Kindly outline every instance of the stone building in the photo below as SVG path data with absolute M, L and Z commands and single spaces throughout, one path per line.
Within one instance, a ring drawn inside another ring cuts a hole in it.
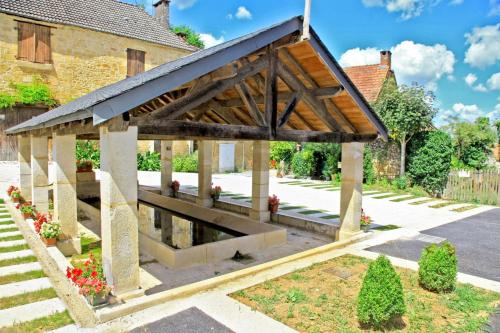
M 35 78 L 39 78 L 48 85 L 58 104 L 64 104 L 97 89 L 121 80 L 191 53 L 197 49 L 169 30 L 169 0 L 155 1 L 155 15 L 151 16 L 139 7 L 114 0 L 92 0 L 80 1 L 60 0 L 56 1 L 44 0 L 33 1 L 25 0 L 0 0 L 0 94 L 12 93 L 11 83 L 29 83 Z M 15 143 L 9 141 L 0 134 L 0 149 L 16 150 Z M 3 110 L 3 121 L 9 118 L 8 110 Z M 15 123 L 1 124 L 0 130 L 16 124 Z
M 391 65 L 392 59 L 391 51 L 380 51 L 380 60 L 379 64 L 366 65 L 349 67 L 344 68 L 344 71 L 370 104 L 374 104 L 382 93 L 385 88 L 393 85 L 397 85 L 396 77 Z M 369 145 L 372 149 L 374 166 L 377 177 L 384 177 L 393 178 L 399 176 L 400 164 L 400 149 L 399 144 L 391 140 L 388 141 L 376 140 Z

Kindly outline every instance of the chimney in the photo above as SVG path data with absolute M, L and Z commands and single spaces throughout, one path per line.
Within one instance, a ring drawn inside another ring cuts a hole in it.
M 386 50 L 380 52 L 380 65 L 385 66 L 387 66 L 390 70 L 391 68 L 391 55 L 392 55 L 391 51 Z
M 170 0 L 160 0 L 153 4 L 155 12 L 154 17 L 158 19 L 161 25 L 162 25 L 167 28 L 170 28 L 169 21 L 169 14 Z

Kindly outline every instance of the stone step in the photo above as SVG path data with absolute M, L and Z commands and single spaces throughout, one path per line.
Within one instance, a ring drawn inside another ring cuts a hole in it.
M 50 282 L 48 278 L 47 277 L 29 280 L 0 285 L 0 298 L 9 297 L 35 291 L 52 287 Z
M 13 231 L 11 232 L 0 232 L 0 238 L 14 236 L 21 235 L 21 232 L 19 231 Z
M 27 263 L 16 265 L 1 267 L 0 268 L 0 276 L 5 276 L 15 274 L 19 274 L 33 271 L 42 270 L 41 264 L 37 262 L 33 262 L 31 263 Z
M 0 225 L 0 231 L 3 229 L 9 229 L 17 226 L 14 224 L 9 224 L 7 225 Z
M 0 218 L 0 222 L 12 221 L 12 218 L 10 217 L 3 217 L 5 218 Z
M 45 332 L 48 333 L 87 333 L 95 332 L 94 329 L 90 328 L 82 328 L 75 324 L 71 324 L 51 331 Z
M 7 327 L 12 326 L 17 323 L 21 323 L 31 321 L 40 318 L 48 316 L 61 312 L 65 311 L 65 307 L 61 300 L 57 298 L 53 298 L 51 299 L 45 300 L 33 303 L 23 305 L 2 310 L 0 310 L 0 327 Z
M 2 260 L 18 258 L 30 256 L 33 256 L 34 254 L 31 249 L 26 249 L 28 250 L 14 251 L 15 252 L 0 253 L 0 260 Z
M 0 244 L 0 248 L 9 247 L 14 246 L 27 244 L 25 243 L 27 242 L 23 239 L 19 240 L 9 241 L 1 241 Z

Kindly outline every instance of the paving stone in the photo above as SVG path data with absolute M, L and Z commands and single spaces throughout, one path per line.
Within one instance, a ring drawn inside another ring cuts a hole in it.
M 26 244 L 26 241 L 24 239 L 20 239 L 18 240 L 10 241 L 0 242 L 0 248 L 5 247 L 9 247 L 13 246 Z
M 9 224 L 7 225 L 0 225 L 0 230 L 5 229 L 9 229 L 15 227 L 15 224 Z
M 65 311 L 65 307 L 61 300 L 54 298 L 50 299 L 28 304 L 2 310 L 0 310 L 0 327 L 7 327 L 12 326 L 16 323 L 28 322 L 36 319 L 52 315 L 53 314 Z
M 19 231 L 13 231 L 11 232 L 0 232 L 0 237 L 7 237 L 21 235 L 21 232 Z
M 45 278 L 41 278 L 35 279 L 0 285 L 0 298 L 8 297 L 22 294 L 52 287 L 52 286 L 48 278 L 44 277 Z
M 2 260 L 18 258 L 30 256 L 33 256 L 34 254 L 30 249 L 26 249 L 28 250 L 14 251 L 15 252 L 0 253 L 0 260 Z
M 40 263 L 36 262 L 31 262 L 33 263 L 28 263 L 22 264 L 3 267 L 0 267 L 0 276 L 5 276 L 13 274 L 17 274 L 40 270 L 42 269 Z
M 131 331 L 133 333 L 162 333 L 166 332 L 185 333 L 204 333 L 208 332 L 221 333 L 234 333 L 234 332 L 197 308 L 193 307 L 157 321 L 137 328 Z
M 4 218 L 0 218 L 0 222 L 12 221 L 12 218 L 10 217 L 2 217 Z

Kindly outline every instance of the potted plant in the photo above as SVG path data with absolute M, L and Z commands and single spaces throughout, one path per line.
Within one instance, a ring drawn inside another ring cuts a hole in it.
M 87 172 L 91 172 L 93 167 L 92 161 L 88 160 L 79 160 L 76 162 L 77 166 L 77 172 L 80 173 Z
M 90 252 L 89 259 L 85 261 L 82 268 L 75 267 L 73 268 L 67 267 L 66 275 L 73 283 L 79 289 L 79 293 L 85 297 L 89 303 L 94 307 L 108 303 L 111 289 L 107 284 L 103 271 L 101 263 L 97 261 L 92 252 Z
M 51 216 L 47 214 L 39 213 L 37 213 L 36 218 L 34 222 L 34 228 L 36 233 L 39 234 L 40 234 L 42 227 L 44 223 L 49 223 L 51 219 Z
M 273 214 L 276 214 L 278 210 L 280 201 L 278 197 L 275 195 L 269 197 L 268 202 L 269 211 Z
M 22 204 L 21 204 L 19 209 L 22 214 L 24 219 L 27 219 L 33 217 L 35 212 L 35 208 L 36 207 L 32 206 L 31 202 L 26 202 Z
M 361 229 L 366 232 L 369 230 L 371 223 L 371 218 L 365 214 L 364 210 L 362 209 L 361 213 L 361 217 L 360 221 Z
M 213 200 L 219 200 L 222 190 L 220 186 L 214 186 L 216 187 L 212 187 L 210 193 Z
M 57 241 L 57 237 L 62 233 L 61 228 L 59 223 L 53 222 L 49 222 L 51 223 L 43 223 L 40 233 L 41 238 L 45 245 L 49 247 L 50 246 L 55 246 Z
M 175 180 L 171 183 L 171 185 L 170 186 L 172 190 L 172 195 L 173 197 L 177 197 L 178 191 L 179 193 L 180 185 L 179 181 Z
M 6 191 L 9 197 L 11 197 L 12 192 L 15 190 L 17 190 L 17 187 L 13 186 L 15 185 L 10 185 L 7 190 L 8 191 Z
M 21 194 L 20 190 L 16 188 L 11 193 L 11 198 L 14 203 L 19 203 L 21 199 Z

